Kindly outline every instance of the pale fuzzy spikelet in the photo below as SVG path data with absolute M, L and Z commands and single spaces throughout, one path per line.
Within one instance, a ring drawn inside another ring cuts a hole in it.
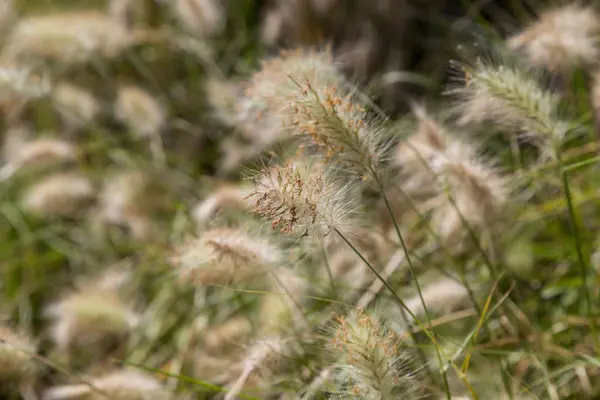
M 99 196 L 98 203 L 100 220 L 104 223 L 127 227 L 135 239 L 142 240 L 150 238 L 155 232 L 155 227 L 148 214 L 160 208 L 163 199 L 158 193 L 154 193 L 151 189 L 152 184 L 150 178 L 140 171 L 131 170 L 118 173 L 108 178 Z
M 0 327 L 0 381 L 7 383 L 26 381 L 32 379 L 38 368 L 35 358 L 36 352 L 36 347 L 33 341 L 23 334 L 19 334 L 6 327 Z
M 245 137 L 254 142 L 261 143 L 266 146 L 284 138 L 283 124 L 290 125 L 291 119 L 287 109 L 298 91 L 298 87 L 291 78 L 302 81 L 307 80 L 317 87 L 339 87 L 344 78 L 334 65 L 330 52 L 304 51 L 283 51 L 280 56 L 263 62 L 261 70 L 254 74 L 246 89 L 246 95 L 239 103 L 239 119 L 238 123 Z
M 218 213 L 230 210 L 245 210 L 246 206 L 246 198 L 250 193 L 250 188 L 246 187 L 229 186 L 225 186 L 218 189 L 211 195 L 197 204 L 192 211 L 192 216 L 194 220 L 199 227 L 205 226 Z
M 498 173 L 494 167 L 485 163 L 476 153 L 472 147 L 460 142 L 455 142 L 430 164 L 433 171 L 443 186 L 443 192 L 437 197 L 444 200 L 444 204 L 434 208 L 431 223 L 433 228 L 447 245 L 457 244 L 468 228 L 475 229 L 479 231 L 489 229 L 500 215 L 502 210 L 508 199 L 507 181 Z M 448 202 L 448 192 L 453 200 Z M 465 222 L 469 224 L 469 227 L 465 226 Z
M 71 216 L 76 214 L 80 210 L 82 205 L 92 197 L 94 193 L 94 188 L 90 180 L 83 175 L 78 173 L 59 173 L 51 175 L 36 183 L 27 189 L 22 198 L 22 206 L 28 211 L 34 214 L 47 217 L 54 216 Z
M 91 385 L 81 384 L 66 385 L 54 387 L 47 390 L 42 397 L 43 400 L 61 400 L 74 399 L 97 400 L 113 399 L 126 400 L 171 400 L 176 397 L 166 389 L 153 377 L 136 370 L 130 369 L 116 371 L 102 377 L 90 380 Z
M 0 170 L 0 180 L 6 179 L 10 177 L 19 170 L 41 168 L 47 168 L 59 164 L 75 161 L 77 158 L 77 149 L 72 143 L 57 138 L 47 137 L 42 137 L 38 139 L 27 141 L 25 132 L 17 130 L 8 135 L 17 135 L 13 137 L 7 137 L 7 140 L 16 140 L 11 143 L 13 149 L 6 149 L 7 163 Z
M 357 94 L 344 79 L 334 64 L 328 52 L 296 52 L 283 53 L 280 57 L 265 62 L 261 71 L 255 74 L 247 91 L 247 97 L 252 110 L 261 118 L 265 118 L 265 124 L 279 129 L 282 124 L 291 134 L 300 138 L 308 145 L 313 146 L 322 154 L 325 160 L 334 162 L 342 167 L 345 171 L 354 172 L 361 176 L 376 174 L 383 160 L 387 147 L 373 120 L 369 118 Z
M 164 110 L 160 103 L 156 101 L 152 95 L 140 87 L 130 85 L 120 86 L 118 91 L 115 106 L 115 116 L 132 132 L 142 137 L 151 137 L 160 134 L 166 122 L 166 115 Z
M 423 299 L 429 312 L 438 315 L 452 311 L 467 300 L 468 302 L 468 292 L 466 288 L 455 280 L 446 278 L 423 287 L 422 292 Z M 413 314 L 418 317 L 425 314 L 422 301 L 417 294 L 405 301 L 407 308 L 411 310 Z
M 55 107 L 62 117 L 67 125 L 72 128 L 76 128 L 84 126 L 94 120 L 100 110 L 100 106 L 93 94 L 82 88 L 69 83 L 60 83 L 53 88 L 52 95 L 52 99 Z
M 406 367 L 407 357 L 396 334 L 380 319 L 364 312 L 353 312 L 347 316 L 337 318 L 337 329 L 332 340 L 332 347 L 336 354 L 343 353 L 338 363 L 336 375 L 339 398 L 348 399 L 386 400 L 399 399 L 410 399 L 414 394 L 415 378 Z
M 514 48 L 522 48 L 529 60 L 535 65 L 562 72 L 568 72 L 577 67 L 585 67 L 597 64 L 600 53 L 599 43 L 600 27 L 600 15 L 591 7 L 585 7 L 578 4 L 569 4 L 565 6 L 549 10 L 541 14 L 539 20 L 517 35 L 509 39 L 508 44 Z
M 170 261 L 182 281 L 189 284 L 201 285 L 210 284 L 224 285 L 246 281 L 267 273 L 268 269 L 282 260 L 283 256 L 278 248 L 262 237 L 250 234 L 239 229 L 220 228 L 206 231 L 199 237 L 189 240 L 177 249 L 175 255 L 171 257 Z
M 85 351 L 89 349 L 98 349 L 100 344 L 110 339 L 124 340 L 137 323 L 139 318 L 132 310 L 122 303 L 115 293 L 111 291 L 90 290 L 75 292 L 48 307 L 47 314 L 53 321 L 50 333 L 52 338 L 58 349 L 64 352 L 77 349 Z
M 13 28 L 7 39 L 7 45 L 3 52 L 4 57 L 22 59 L 27 59 L 31 57 L 40 57 L 56 59 L 65 62 L 79 62 L 84 61 L 95 55 L 108 57 L 115 56 L 131 44 L 132 34 L 123 26 L 108 16 L 95 11 L 74 12 L 39 15 L 21 19 Z
M 35 74 L 30 68 L 14 64 L 3 63 L 0 67 L 0 102 L 6 102 L 16 98 L 23 101 L 31 99 L 38 98 L 43 96 L 50 92 L 50 83 L 46 76 Z
M 463 87 L 448 92 L 457 95 L 456 107 L 462 114 L 465 121 L 489 121 L 511 132 L 523 132 L 526 138 L 539 148 L 543 156 L 554 156 L 556 149 L 561 143 L 569 128 L 567 121 L 562 120 L 559 114 L 559 97 L 541 86 L 536 77 L 514 66 L 497 64 L 478 60 L 473 67 L 465 67 L 468 74 L 468 83 Z
M 365 177 L 379 174 L 387 147 L 382 140 L 382 133 L 377 130 L 370 120 L 365 109 L 351 94 L 345 93 L 334 86 L 316 87 L 308 79 L 297 81 L 297 91 L 292 97 L 288 106 L 290 128 L 294 134 L 304 139 L 307 144 L 315 146 L 324 157 L 325 162 L 335 162 L 345 171 L 354 172 L 361 177 Z
M 483 230 L 489 228 L 500 214 L 508 198 L 509 192 L 506 179 L 491 164 L 480 156 L 475 146 L 459 139 L 445 130 L 442 126 L 425 114 L 423 110 L 418 110 L 419 125 L 418 132 L 397 148 L 395 164 L 401 168 L 398 183 L 401 190 L 410 197 L 414 207 L 421 213 L 432 212 L 430 226 L 445 244 L 451 246 L 460 245 L 469 228 Z M 404 205 L 404 198 L 400 195 L 400 203 Z
M 210 36 L 216 34 L 223 28 L 225 20 L 224 8 L 222 0 L 173 0 L 171 3 L 173 12 L 180 24 L 188 31 L 204 36 Z
M 266 169 L 254 179 L 254 188 L 248 198 L 249 205 L 252 211 L 262 216 L 271 223 L 272 228 L 283 232 L 320 237 L 328 234 L 334 230 L 344 231 L 351 221 L 351 214 L 354 210 L 354 202 L 347 186 L 342 186 L 324 173 L 322 166 L 318 165 L 311 167 L 298 162 L 288 162 L 282 165 L 274 165 Z

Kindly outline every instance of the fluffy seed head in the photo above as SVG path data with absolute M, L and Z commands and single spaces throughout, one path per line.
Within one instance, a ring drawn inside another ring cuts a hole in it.
M 162 106 L 156 101 L 152 95 L 141 88 L 135 86 L 127 85 L 120 87 L 117 96 L 115 107 L 115 115 L 130 131 L 142 137 L 150 137 L 159 134 L 165 124 L 166 116 Z
M 248 111 L 254 114 L 268 126 L 274 127 L 279 136 L 282 126 L 293 135 L 300 138 L 320 152 L 326 161 L 334 161 L 346 170 L 360 174 L 371 173 L 379 167 L 386 150 L 382 137 L 367 114 L 355 90 L 351 89 L 333 62 L 329 52 L 307 52 L 298 51 L 284 53 L 279 57 L 265 62 L 261 71 L 255 74 L 247 91 Z
M 28 141 L 26 140 L 27 132 L 20 130 L 11 130 L 7 135 L 7 140 L 6 144 L 11 148 L 5 148 L 5 152 L 7 157 L 7 162 L 0 170 L 0 179 L 5 179 L 10 177 L 16 172 L 20 170 L 34 168 L 46 168 L 54 165 L 76 160 L 77 154 L 75 146 L 69 142 L 60 139 L 45 137 Z
M 67 83 L 62 83 L 55 86 L 52 93 L 52 98 L 55 107 L 62 117 L 67 125 L 73 127 L 80 127 L 92 122 L 101 109 L 95 97 L 91 93 L 80 87 Z
M 181 25 L 188 31 L 204 36 L 210 36 L 216 34 L 222 29 L 224 22 L 224 8 L 220 1 L 216 0 L 175 0 L 171 2 L 173 13 Z
M 127 400 L 170 400 L 174 399 L 174 395 L 167 390 L 154 378 L 148 375 L 133 369 L 125 369 L 116 371 L 102 377 L 91 380 L 93 388 L 88 385 L 82 384 L 57 386 L 46 391 L 43 398 L 45 400 L 60 400 L 85 398 L 87 400 L 104 400 L 108 398 L 112 399 Z
M 51 329 L 51 336 L 58 348 L 63 351 L 78 349 L 86 350 L 87 347 L 94 347 L 108 339 L 123 339 L 137 323 L 138 317 L 118 299 L 113 292 L 76 292 L 67 296 L 60 301 L 51 305 L 47 310 L 48 316 L 54 320 Z
M 432 217 L 432 227 L 437 231 L 441 238 L 449 244 L 461 237 L 461 232 L 467 232 L 461 217 L 469 224 L 472 229 L 482 229 L 489 228 L 494 220 L 499 216 L 502 209 L 508 198 L 507 182 L 503 176 L 498 173 L 494 167 L 487 164 L 475 154 L 473 148 L 465 143 L 458 141 L 451 146 L 442 154 L 435 158 L 431 164 L 432 170 L 436 175 L 443 188 L 444 193 L 439 196 L 446 199 L 448 190 L 455 203 L 446 202 L 441 207 L 434 209 Z
M 291 119 L 286 110 L 299 89 L 293 80 L 303 82 L 307 80 L 317 87 L 339 87 L 344 77 L 335 67 L 330 52 L 306 51 L 298 50 L 296 51 L 284 51 L 279 56 L 263 62 L 261 70 L 254 74 L 246 89 L 245 97 L 240 101 L 238 113 L 238 123 L 242 129 L 242 133 L 251 141 L 260 143 L 266 146 L 284 138 L 283 124 L 290 125 Z
M 536 77 L 514 66 L 498 65 L 478 60 L 474 67 L 464 67 L 468 75 L 468 80 L 465 86 L 448 92 L 458 96 L 456 107 L 462 114 L 464 121 L 489 121 L 510 131 L 523 132 L 526 138 L 539 148 L 544 156 L 553 156 L 556 146 L 561 143 L 568 130 L 568 123 L 562 120 L 559 114 L 559 97 L 541 86 Z
M 110 57 L 118 54 L 131 43 L 131 33 L 123 26 L 108 16 L 94 11 L 83 11 L 33 16 L 21 19 L 13 28 L 8 37 L 6 46 L 2 54 L 10 59 L 50 58 L 65 62 L 79 62 L 84 61 L 95 55 Z
M 0 380 L 6 384 L 16 381 L 22 381 L 32 377 L 38 368 L 34 356 L 36 353 L 36 347 L 33 342 L 27 336 L 17 333 L 6 327 L 0 327 Z
M 414 385 L 414 378 L 406 366 L 407 357 L 396 334 L 379 319 L 360 310 L 344 317 L 337 317 L 337 329 L 332 340 L 332 348 L 336 353 L 340 352 L 344 356 L 338 361 L 337 376 L 340 398 L 364 399 L 375 400 L 406 398 L 412 398 L 411 391 Z
M 583 67 L 597 64 L 600 53 L 599 45 L 600 25 L 600 17 L 592 7 L 586 7 L 576 4 L 570 4 L 559 8 L 552 9 L 542 13 L 539 20 L 517 35 L 509 39 L 508 44 L 514 48 L 521 48 L 531 62 L 535 65 L 562 72 L 568 72 L 577 67 Z
M 325 162 L 333 161 L 340 164 L 342 168 L 347 168 L 363 176 L 374 173 L 380 167 L 385 151 L 385 146 L 380 139 L 380 134 L 369 124 L 366 110 L 350 94 L 338 93 L 337 87 L 316 87 L 308 80 L 298 81 L 297 93 L 289 104 L 290 122 L 293 133 L 307 140 L 308 144 L 316 146 L 324 156 Z
M 423 112 L 418 112 L 419 126 L 417 133 L 400 145 L 397 150 L 395 163 L 400 167 L 399 185 L 403 192 L 409 195 L 420 213 L 431 212 L 431 227 L 446 245 L 457 245 L 461 243 L 464 234 L 468 229 L 464 224 L 463 219 L 474 229 L 489 228 L 491 223 L 498 217 L 508 197 L 507 181 L 490 162 L 482 159 L 474 145 L 459 139 Z
M 152 236 L 154 229 L 153 224 L 149 217 L 150 212 L 160 209 L 163 204 L 164 197 L 152 190 L 152 182 L 142 171 L 129 170 L 120 172 L 113 176 L 109 177 L 100 193 L 98 201 L 99 209 L 99 218 L 104 223 L 127 227 L 135 238 L 143 240 Z
M 261 275 L 266 272 L 265 268 L 278 263 L 282 258 L 280 250 L 266 239 L 252 235 L 238 229 L 221 228 L 207 231 L 197 238 L 192 239 L 182 245 L 170 259 L 178 274 L 184 282 L 192 282 L 197 285 L 212 284 L 229 284 L 245 281 Z
M 26 67 L 14 64 L 6 64 L 0 65 L 0 102 L 6 102 L 16 98 L 22 100 L 27 100 L 44 96 L 50 91 L 50 83 L 46 76 L 36 74 L 30 69 Z
M 298 233 L 303 235 L 320 236 L 326 235 L 335 229 L 343 229 L 349 222 L 349 215 L 353 210 L 353 204 L 347 188 L 339 185 L 323 173 L 323 168 L 311 168 L 296 162 L 289 162 L 282 165 L 275 165 L 266 169 L 254 179 L 254 187 L 248 199 L 251 210 L 269 220 L 273 229 L 288 233 Z
M 24 194 L 22 200 L 22 204 L 25 209 L 34 214 L 45 217 L 56 216 L 67 216 L 75 214 L 80 208 L 84 202 L 90 199 L 94 193 L 94 189 L 89 179 L 78 173 L 59 173 L 49 176 L 29 187 Z

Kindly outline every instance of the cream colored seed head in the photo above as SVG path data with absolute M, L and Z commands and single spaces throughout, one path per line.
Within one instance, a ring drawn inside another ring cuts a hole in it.
M 136 86 L 126 85 L 119 88 L 115 105 L 115 115 L 131 132 L 136 134 L 141 137 L 150 137 L 160 134 L 166 122 L 166 116 L 163 108 L 150 93 Z
M 182 245 L 170 260 L 179 275 L 184 282 L 200 285 L 207 284 L 227 284 L 241 282 L 265 274 L 267 267 L 277 264 L 282 258 L 280 250 L 265 239 L 251 235 L 239 229 L 220 228 L 207 231 L 197 238 L 192 239 Z
M 348 187 L 341 186 L 326 176 L 321 168 L 311 168 L 296 162 L 289 162 L 283 165 L 275 165 L 266 169 L 254 179 L 254 188 L 248 197 L 248 203 L 251 210 L 267 219 L 271 224 L 272 228 L 285 233 L 293 233 L 314 236 L 324 236 L 336 229 L 344 229 L 348 226 L 350 214 L 353 210 L 354 203 L 348 192 Z
M 50 92 L 51 85 L 46 76 L 36 74 L 30 69 L 21 65 L 7 63 L 3 63 L 0 67 L 0 102 L 8 102 L 14 99 L 25 101 L 36 98 L 42 97 Z
M 333 350 L 342 356 L 338 363 L 336 377 L 338 382 L 340 394 L 344 394 L 343 398 L 382 399 L 411 398 L 411 390 L 416 382 L 406 367 L 406 356 L 397 335 L 380 319 L 361 311 L 337 318 L 337 328 L 332 343 Z
M 166 389 L 153 377 L 138 371 L 131 369 L 124 369 L 116 371 L 102 377 L 91 380 L 94 390 L 90 386 L 84 384 L 64 385 L 51 388 L 44 393 L 43 400 L 62 400 L 71 399 L 102 400 L 108 399 L 123 400 L 171 400 L 176 397 Z
M 597 64 L 600 53 L 599 42 L 600 28 L 600 15 L 591 7 L 586 7 L 576 4 L 570 4 L 565 6 L 549 10 L 543 13 L 538 21 L 533 24 L 521 33 L 509 39 L 508 44 L 514 48 L 522 48 L 529 59 L 535 65 L 562 72 L 568 72 L 577 67 L 584 67 Z
M 100 106 L 97 100 L 91 93 L 80 87 L 67 83 L 60 83 L 54 87 L 52 94 L 52 98 L 55 107 L 63 118 L 66 124 L 72 127 L 80 127 L 92 122 L 100 110 Z
M 109 337 L 121 338 L 127 335 L 135 325 L 138 319 L 137 315 L 120 302 L 114 293 L 91 293 L 77 292 L 48 307 L 48 314 L 54 321 L 51 331 L 51 335 L 58 348 L 65 352 L 75 348 L 84 349 L 88 346 L 95 346 L 102 340 Z
M 83 204 L 93 196 L 94 192 L 93 184 L 84 176 L 78 173 L 59 173 L 51 175 L 36 183 L 27 189 L 22 199 L 22 204 L 25 209 L 31 213 L 46 217 L 53 216 L 67 216 L 72 215 L 78 212 Z
M 45 137 L 34 140 L 27 141 L 28 132 L 21 129 L 17 129 L 8 131 L 4 148 L 7 159 L 7 163 L 0 169 L 0 180 L 9 178 L 15 173 L 20 170 L 31 168 L 44 168 L 63 163 L 76 160 L 77 156 L 77 152 L 75 146 L 69 142 L 60 139 Z
M 7 44 L 3 52 L 4 57 L 11 59 L 28 59 L 32 57 L 38 57 L 49 58 L 71 63 L 84 61 L 95 55 L 110 57 L 117 55 L 132 43 L 132 34 L 122 25 L 107 15 L 94 11 L 81 11 L 33 16 L 21 19 L 13 28 L 7 39 Z

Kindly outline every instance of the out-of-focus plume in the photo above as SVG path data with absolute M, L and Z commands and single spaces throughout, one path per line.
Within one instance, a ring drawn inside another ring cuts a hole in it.
M 62 216 L 75 216 L 81 209 L 85 202 L 91 199 L 95 191 L 93 186 L 89 179 L 80 173 L 68 172 L 70 173 L 57 173 L 44 178 L 38 182 L 35 183 L 26 190 L 22 198 L 22 206 L 29 212 L 43 217 Z
M 30 16 L 17 21 L 7 39 L 7 43 L 2 53 L 4 58 L 22 60 L 28 60 L 32 58 L 48 58 L 68 63 L 83 62 L 94 56 L 113 57 L 132 44 L 133 37 L 131 32 L 115 20 L 107 15 L 94 11 L 81 11 Z
M 534 65 L 545 67 L 551 70 L 564 73 L 572 71 L 575 67 L 587 67 L 597 65 L 600 54 L 600 16 L 591 6 L 583 6 L 575 3 L 551 9 L 542 13 L 539 19 L 523 31 L 508 40 L 509 46 L 522 49 L 527 57 Z
M 178 248 L 170 260 L 180 278 L 185 282 L 197 285 L 217 284 L 224 285 L 246 281 L 256 277 L 267 274 L 269 268 L 281 261 L 283 257 L 279 249 L 266 239 L 239 229 L 220 228 L 204 232 L 200 237 L 190 239 Z

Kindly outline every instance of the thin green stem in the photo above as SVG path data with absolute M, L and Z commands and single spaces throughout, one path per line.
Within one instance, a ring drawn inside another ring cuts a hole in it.
M 574 240 L 582 283 L 585 312 L 589 319 L 592 336 L 597 353 L 600 353 L 600 339 L 597 334 L 598 330 L 597 323 L 593 315 L 593 303 L 592 305 L 590 290 L 588 286 L 588 274 L 589 266 L 585 259 L 582 248 L 583 246 L 577 221 L 576 213 L 572 199 L 571 192 L 566 170 L 564 170 L 560 156 L 560 151 L 556 148 L 556 155 L 559 166 L 559 171 L 561 178 L 565 197 L 569 214 L 571 229 Z
M 329 261 L 327 253 L 322 241 L 321 240 L 320 247 L 322 254 L 323 258 L 323 262 L 324 261 L 330 282 L 332 292 L 333 296 L 337 299 L 337 292 L 335 284 L 335 282 L 332 271 Z

